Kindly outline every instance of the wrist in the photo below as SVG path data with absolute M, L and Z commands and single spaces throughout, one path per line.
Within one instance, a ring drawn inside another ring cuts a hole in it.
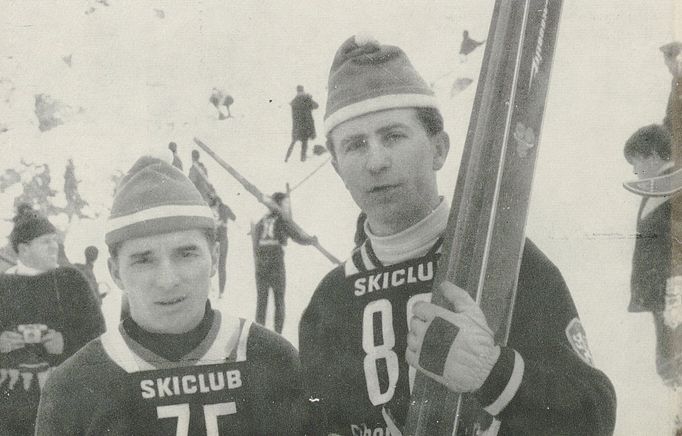
M 524 361 L 520 354 L 510 347 L 502 347 L 496 346 L 499 353 L 495 362 L 488 376 L 483 384 L 475 393 L 484 409 L 489 413 L 494 416 L 498 415 L 507 405 L 513 398 L 520 386 L 524 370 Z

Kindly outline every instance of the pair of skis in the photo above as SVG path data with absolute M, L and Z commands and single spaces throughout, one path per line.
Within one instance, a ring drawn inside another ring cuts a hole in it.
M 518 276 L 525 239 L 525 228 L 531 188 L 560 15 L 562 0 L 496 0 L 477 90 L 446 232 L 443 251 L 434 283 L 432 302 L 449 309 L 449 304 L 438 290 L 438 285 L 446 279 L 467 291 L 480 306 L 498 344 L 506 344 L 511 323 Z M 453 393 L 437 382 L 418 372 L 414 385 L 404 435 L 463 435 L 496 434 L 499 423 L 483 410 L 472 395 Z

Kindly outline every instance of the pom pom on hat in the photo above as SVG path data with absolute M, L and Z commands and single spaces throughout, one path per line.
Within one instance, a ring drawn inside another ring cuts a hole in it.
M 153 156 L 145 155 L 137 160 L 120 182 L 116 190 L 110 216 L 106 225 L 105 243 L 110 246 L 125 240 L 169 232 L 193 229 L 215 229 L 215 220 L 212 212 L 188 177 L 163 159 Z
M 381 44 L 369 34 L 359 34 L 346 40 L 337 51 L 330 70 L 328 85 L 328 96 L 324 124 L 325 135 L 329 133 L 336 126 L 350 119 L 372 112 L 389 109 L 415 107 L 439 107 L 433 91 L 416 71 L 403 51 L 399 47 Z

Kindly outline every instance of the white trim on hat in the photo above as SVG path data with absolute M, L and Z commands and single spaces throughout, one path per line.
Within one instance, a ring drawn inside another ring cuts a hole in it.
M 435 96 L 423 94 L 413 94 L 396 94 L 384 95 L 357 102 L 343 107 L 332 113 L 329 117 L 324 120 L 324 130 L 326 135 L 336 126 L 350 119 L 372 112 L 389 109 L 413 107 L 430 107 L 439 108 L 438 102 Z
M 212 210 L 206 205 L 163 205 L 139 211 L 131 214 L 109 219 L 105 224 L 106 233 L 112 232 L 130 225 L 141 222 L 155 219 L 184 216 L 189 217 L 197 217 L 208 218 L 214 220 L 214 216 Z

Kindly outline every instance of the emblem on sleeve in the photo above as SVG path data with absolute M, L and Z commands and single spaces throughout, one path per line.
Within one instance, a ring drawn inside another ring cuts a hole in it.
M 591 352 L 588 345 L 586 333 L 579 319 L 575 316 L 569 323 L 565 331 L 567 338 L 573 349 L 580 358 L 589 365 L 593 367 L 593 360 Z

